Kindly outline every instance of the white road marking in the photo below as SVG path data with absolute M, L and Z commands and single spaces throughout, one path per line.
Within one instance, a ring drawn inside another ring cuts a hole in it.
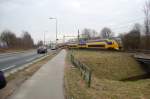
M 4 71 L 8 70 L 17 66 L 18 65 L 12 65 L 6 68 L 5 68 L 1 70 Z
M 27 62 L 31 61 L 35 59 L 35 57 L 33 58 L 27 59 L 26 62 Z

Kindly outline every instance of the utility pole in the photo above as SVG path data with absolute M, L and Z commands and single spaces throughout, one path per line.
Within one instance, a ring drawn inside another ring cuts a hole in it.
M 57 45 L 58 37 L 57 39 L 58 30 L 57 23 L 58 25 L 57 18 L 50 17 L 49 19 L 55 19 L 56 23 L 56 43 Z
M 65 34 L 63 37 L 63 43 L 65 43 Z
M 78 44 L 79 42 L 80 35 L 79 32 L 79 28 L 78 30 Z
M 44 46 L 45 44 L 45 31 L 44 33 Z

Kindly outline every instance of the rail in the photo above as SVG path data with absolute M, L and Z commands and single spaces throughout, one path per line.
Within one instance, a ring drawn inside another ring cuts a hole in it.
M 73 54 L 71 54 L 71 62 L 80 70 L 81 74 L 82 78 L 83 76 L 83 81 L 84 79 L 88 87 L 92 86 L 91 85 L 91 83 L 92 71 L 89 67 L 88 69 L 88 65 L 87 67 L 86 65 L 82 63 L 73 56 Z

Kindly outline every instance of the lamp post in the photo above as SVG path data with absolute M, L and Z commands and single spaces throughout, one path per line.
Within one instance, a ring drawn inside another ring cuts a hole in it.
M 45 42 L 45 31 L 44 34 L 44 45 L 46 45 Z
M 47 31 L 48 30 L 44 31 L 44 37 L 43 42 L 45 46 L 46 44 L 46 32 L 49 32 Z
M 56 22 L 56 44 L 58 39 L 57 36 L 58 32 L 57 27 L 57 18 L 51 17 L 48 19 L 54 19 Z

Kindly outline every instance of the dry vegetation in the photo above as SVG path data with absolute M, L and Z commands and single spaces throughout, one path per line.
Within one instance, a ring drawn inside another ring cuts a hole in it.
M 3 49 L 0 48 L 0 54 L 3 53 L 1 54 L 6 53 L 15 53 L 13 52 L 17 53 L 15 52 L 21 52 L 31 50 L 33 50 L 33 48 L 27 49 L 20 49 L 22 48 L 18 49 L 20 48 L 10 49 L 5 49 L 7 48 Z
M 142 69 L 141 71 L 140 65 L 131 57 L 126 53 L 117 52 L 97 51 L 74 51 L 74 55 L 81 61 L 86 64 L 92 69 L 93 69 L 92 84 L 91 88 L 86 87 L 84 82 L 81 77 L 80 74 L 79 70 L 75 68 L 71 68 L 71 63 L 67 61 L 67 66 L 65 74 L 65 81 L 67 96 L 74 97 L 73 99 L 150 99 L 150 79 L 143 79 L 135 81 L 128 81 L 122 82 L 124 81 L 118 81 L 121 79 L 128 78 L 133 76 L 142 75 L 145 73 Z
M 135 76 L 144 74 L 143 70 L 141 70 L 140 66 L 129 54 L 120 52 L 103 51 L 74 51 L 74 54 L 76 58 L 80 60 L 80 61 L 84 63 L 93 70 L 95 76 L 102 79 L 108 79 L 119 80 Z

